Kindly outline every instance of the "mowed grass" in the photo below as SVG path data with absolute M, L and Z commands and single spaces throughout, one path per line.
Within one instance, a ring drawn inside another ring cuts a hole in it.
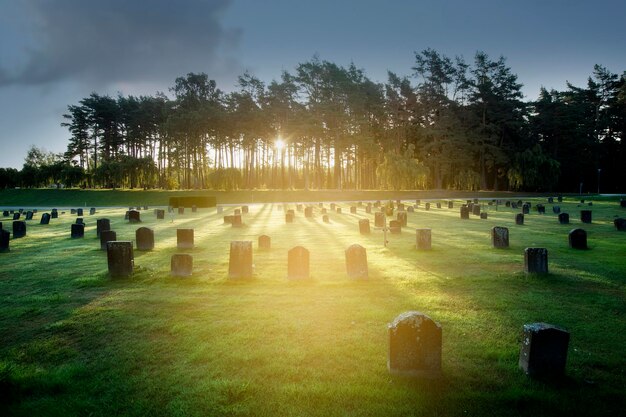
M 515 226 L 515 209 L 485 205 L 489 219 L 460 220 L 458 199 L 453 210 L 421 207 L 408 215 L 408 225 L 400 235 L 388 235 L 389 245 L 383 248 L 383 232 L 374 227 L 374 216 L 360 206 L 356 215 L 349 213 L 349 204 L 340 204 L 344 214 L 329 212 L 330 224 L 323 223 L 317 205 L 313 220 L 296 211 L 295 223 L 286 225 L 283 211 L 296 205 L 252 204 L 241 229 L 223 224 L 223 217 L 235 209 L 228 206 L 221 215 L 213 208 L 157 220 L 151 210 L 141 212 L 142 225 L 124 222 L 124 210 L 103 209 L 93 216 L 85 215 L 86 238 L 71 240 L 68 232 L 76 216 L 67 212 L 47 226 L 39 225 L 40 212 L 28 225 L 26 238 L 11 240 L 11 252 L 0 254 L 0 414 L 27 416 L 146 416 L 483 416 L 624 415 L 626 384 L 626 233 L 614 230 L 613 219 L 626 214 L 616 201 L 595 201 L 593 207 L 580 207 L 571 199 L 559 205 L 571 215 L 571 225 L 560 225 L 548 204 L 547 215 L 527 214 L 525 226 Z M 443 326 L 443 376 L 437 380 L 415 380 L 391 376 L 385 368 L 388 344 L 387 323 L 406 310 L 420 310 Z M 534 381 L 517 368 L 522 324 L 539 321 L 560 325 L 571 332 L 566 379 L 556 381 Z M 155 230 L 156 248 L 149 252 L 135 251 L 135 275 L 129 279 L 109 279 L 105 252 L 100 250 L 95 228 L 96 218 L 109 218 L 119 240 L 134 240 L 137 227 L 144 226 Z M 235 281 L 227 279 L 229 243 L 235 240 L 253 240 L 255 275 L 253 280 Z M 346 275 L 344 250 L 355 242 L 367 248 L 370 277 L 367 281 L 350 281 Z M 287 250 L 299 244 L 310 250 L 311 280 L 287 281 Z M 549 275 L 537 276 L 523 274 L 524 247 L 546 247 L 549 251 Z M 194 256 L 194 275 L 190 279 L 169 277 L 170 255 L 183 252 Z M 495 225 L 510 227 L 510 249 L 492 249 L 489 230 Z M 569 249 L 567 233 L 578 226 L 588 231 L 589 251 Z M 191 251 L 176 250 L 176 228 L 195 228 L 195 246 Z M 432 251 L 415 250 L 415 228 L 432 228 Z M 259 250 L 256 240 L 262 233 L 272 237 L 272 250 Z M 370 218 L 373 233 L 360 236 L 357 221 Z M 588 208 L 593 209 L 593 224 L 581 224 L 579 212 Z M 3 218 L 5 230 L 12 223 Z

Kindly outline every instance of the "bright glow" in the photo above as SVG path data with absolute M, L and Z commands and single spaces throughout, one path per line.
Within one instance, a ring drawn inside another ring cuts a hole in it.
M 281 150 L 282 149 L 285 147 L 285 143 L 283 139 L 279 137 L 275 140 L 274 145 L 277 150 Z

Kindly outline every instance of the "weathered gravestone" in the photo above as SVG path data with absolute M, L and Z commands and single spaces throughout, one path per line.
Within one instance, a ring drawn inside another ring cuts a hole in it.
M 626 231 L 626 219 L 620 218 L 618 218 L 614 220 L 614 224 L 615 228 L 619 231 Z
M 78 224 L 76 223 L 71 225 L 71 238 L 83 238 L 84 236 L 84 224 Z
M 16 221 L 20 219 L 21 215 L 19 212 L 14 212 L 13 215 L 13 220 Z
M 110 230 L 110 220 L 106 218 L 101 218 L 103 219 L 97 219 L 96 226 L 97 236 L 100 237 L 101 233 L 102 232 L 106 230 Z
M 577 228 L 579 229 L 574 229 L 569 232 L 568 237 L 569 243 L 569 247 L 573 249 L 588 249 L 587 244 L 587 234 L 585 230 Z
M 416 248 L 419 250 L 431 250 L 431 228 L 422 228 L 420 229 L 416 229 Z
M 112 241 L 116 241 L 117 239 L 116 232 L 111 230 L 102 230 L 100 233 L 100 242 L 101 250 L 107 250 L 107 242 Z
M 548 272 L 548 250 L 545 248 L 526 248 L 524 251 L 524 269 L 526 273 L 547 274 Z
M 107 257 L 109 274 L 113 277 L 127 277 L 133 274 L 134 256 L 132 242 L 128 241 L 109 241 L 107 244 Z
M 173 254 L 171 257 L 171 271 L 170 275 L 178 277 L 188 277 L 192 275 L 193 267 L 193 259 L 192 255 L 188 254 Z
M 496 226 L 491 229 L 491 236 L 492 246 L 495 248 L 509 248 L 509 228 Z
M 469 219 L 469 207 L 465 205 L 462 205 L 460 208 L 460 215 L 461 219 Z
M 554 198 L 552 197 L 548 197 L 547 201 L 549 204 L 553 204 L 554 200 Z
M 301 246 L 297 246 L 288 251 L 288 279 L 309 279 L 309 251 L 305 248 Z
M 510 206 L 511 208 L 511 202 L 507 200 L 505 203 L 505 207 L 509 208 Z
M 82 208 L 78 208 L 76 211 L 77 216 L 81 216 L 81 218 L 84 214 L 83 215 L 83 210 Z
M 441 326 L 423 313 L 416 311 L 409 311 L 399 315 L 392 323 L 388 325 L 389 345 L 387 366 L 390 373 L 396 375 L 431 378 L 441 376 L 442 340 L 442 330 Z
M 366 249 L 360 245 L 354 244 L 345 249 L 345 255 L 347 274 L 350 279 L 368 279 L 368 270 Z
M 308 206 L 308 207 L 305 208 L 304 213 L 306 218 L 312 218 L 313 216 L 313 207 Z
M 194 247 L 194 229 L 190 229 L 177 229 L 177 249 L 189 249 Z
M 370 223 L 369 219 L 360 219 L 358 223 L 359 225 L 359 230 L 360 234 L 370 234 Z
M 129 216 L 130 210 L 129 210 L 125 212 L 125 215 L 124 220 L 129 220 Z
M 532 377 L 546 378 L 556 378 L 561 377 L 565 374 L 565 370 L 567 358 L 567 353 L 570 335 L 566 330 L 547 323 L 532 323 L 523 325 L 522 343 L 520 351 L 519 362 L 519 367 L 528 375 Z
M 558 196 L 557 199 L 557 200 L 560 204 L 563 200 L 563 197 L 562 196 Z
M 147 211 L 149 209 L 147 205 L 145 205 L 144 204 L 143 209 Z
M 559 223 L 562 224 L 569 224 L 569 214 L 567 213 L 560 213 L 558 217 Z
M 380 212 L 376 212 L 375 215 L 375 227 L 385 227 L 385 218 L 384 213 Z
M 454 202 L 452 201 L 448 201 L 448 209 L 453 209 L 454 207 Z
M 301 204 L 296 204 L 296 209 L 298 212 L 302 212 L 303 210 L 303 205 Z
M 553 206 L 552 209 L 554 214 L 558 214 L 562 211 L 561 210 L 560 206 Z
M 12 225 L 13 235 L 13 239 L 20 238 L 26 236 L 26 223 L 23 221 L 16 220 L 18 221 L 13 221 Z
M 155 244 L 154 233 L 152 229 L 145 227 L 141 227 L 136 230 L 135 234 L 136 240 L 137 250 L 144 251 L 149 251 L 153 249 Z
M 40 220 L 40 224 L 43 225 L 48 225 L 50 221 L 50 217 L 51 217 L 49 213 L 43 213 Z
M 155 210 L 157 220 L 163 220 L 165 217 L 165 210 L 163 209 L 156 209 L 156 212 Z
M 31 211 L 27 211 L 25 215 L 25 220 L 28 221 L 33 219 L 33 212 Z
M 294 219 L 294 213 L 292 212 L 287 212 L 285 215 L 285 222 L 288 223 L 293 223 Z
M 232 221 L 231 226 L 234 227 L 242 227 L 243 225 L 242 218 L 241 214 L 234 214 L 236 215 L 232 216 Z
M 265 235 L 261 235 L 258 239 L 258 245 L 259 249 L 269 250 L 271 247 L 271 239 L 269 236 Z
M 590 223 L 592 223 L 592 211 L 590 210 L 581 210 L 580 214 L 581 222 L 589 224 Z
M 0 228 L 0 253 L 5 252 L 9 252 L 10 250 L 10 232 L 7 231 Z
M 399 234 L 401 233 L 402 225 L 400 221 L 396 220 L 391 220 L 389 223 L 389 229 L 390 233 L 395 234 Z
M 518 213 L 517 215 L 516 213 L 515 221 L 516 225 L 523 225 L 524 223 L 524 214 L 520 213 Z
M 326 208 L 322 208 L 321 211 L 322 214 L 327 214 L 327 210 Z
M 481 212 L 481 206 L 477 204 L 474 204 L 472 208 L 472 214 L 476 216 L 480 216 Z
M 513 209 L 517 209 L 518 207 L 518 206 L 516 202 L 512 202 L 511 204 L 511 208 Z
M 252 279 L 253 271 L 252 241 L 232 241 L 230 244 L 229 271 L 229 278 L 234 279 Z
M 397 210 L 400 211 L 404 211 L 405 209 L 405 205 L 398 200 L 397 203 Z
M 178 214 L 180 215 L 184 215 L 185 209 L 183 206 L 179 206 L 181 207 L 178 207 Z
M 137 223 L 141 222 L 140 217 L 140 211 L 136 210 L 131 210 L 129 211 L 128 212 L 128 221 L 131 223 Z
M 54 208 L 51 211 L 51 218 L 54 219 L 58 218 L 58 210 Z
M 351 206 L 350 209 L 350 213 L 352 214 L 356 214 L 357 212 L 357 207 L 355 206 Z
M 399 211 L 401 212 L 397 212 L 397 220 L 400 224 L 400 226 L 406 227 L 407 225 L 407 213 L 403 211 Z

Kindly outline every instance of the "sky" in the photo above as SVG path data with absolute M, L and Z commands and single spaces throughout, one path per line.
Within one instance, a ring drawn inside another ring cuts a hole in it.
M 622 0 L 385 0 L 10 0 L 0 0 L 0 167 L 21 168 L 28 149 L 33 145 L 54 152 L 65 152 L 69 136 L 67 129 L 60 126 L 68 105 L 76 104 L 92 92 L 114 96 L 167 93 L 177 77 L 192 72 L 205 72 L 224 92 L 235 90 L 238 76 L 247 71 L 266 82 L 279 78 L 282 71 L 293 71 L 298 64 L 309 60 L 315 55 L 344 66 L 354 63 L 376 82 L 386 82 L 388 70 L 403 76 L 412 76 L 416 53 L 430 47 L 449 57 L 461 56 L 469 63 L 477 51 L 484 51 L 493 59 L 503 56 L 522 84 L 526 100 L 536 100 L 540 88 L 564 90 L 567 82 L 583 87 L 597 63 L 614 73 L 626 72 L 626 3 Z

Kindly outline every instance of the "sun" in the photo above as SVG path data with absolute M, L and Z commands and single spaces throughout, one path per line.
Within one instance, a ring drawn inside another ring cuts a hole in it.
M 281 137 L 277 137 L 274 143 L 275 148 L 278 150 L 280 150 L 284 148 L 285 146 L 285 142 Z

